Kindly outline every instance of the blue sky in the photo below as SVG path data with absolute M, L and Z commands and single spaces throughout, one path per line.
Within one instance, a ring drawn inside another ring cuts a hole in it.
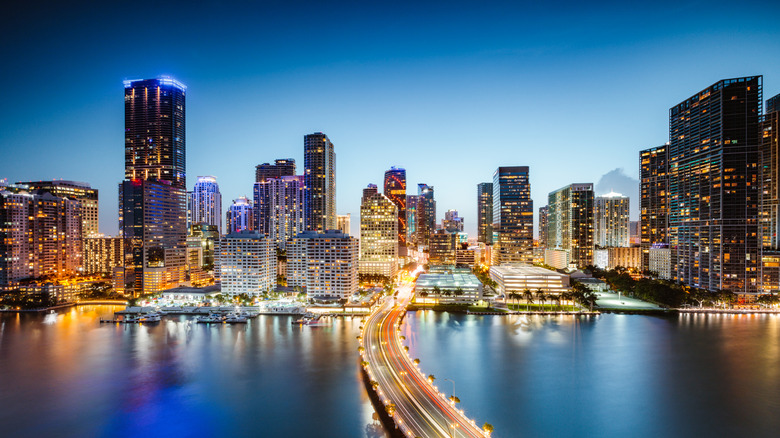
M 674 2 L 637 5 L 620 2 L 585 5 L 579 2 L 524 3 L 318 2 L 228 3 L 203 1 L 157 5 L 139 3 L 93 5 L 55 4 L 9 10 L 0 20 L 3 96 L 0 100 L 0 177 L 11 181 L 60 178 L 85 181 L 100 189 L 101 232 L 116 234 L 117 185 L 123 177 L 123 80 L 171 75 L 187 84 L 187 175 L 190 189 L 198 174 L 218 177 L 225 210 L 233 198 L 250 195 L 255 165 L 285 157 L 295 158 L 301 169 L 303 135 L 322 130 L 333 140 L 337 153 L 338 212 L 353 214 L 353 231 L 357 231 L 361 190 L 368 183 L 381 184 L 384 170 L 393 165 L 405 167 L 411 193 L 421 181 L 435 186 L 439 217 L 448 209 L 458 209 L 470 234 L 476 231 L 476 184 L 491 180 L 496 166 L 530 165 L 533 207 L 545 206 L 548 192 L 573 182 L 598 182 L 604 174 L 638 177 L 638 151 L 668 141 L 668 108 L 722 78 L 764 74 L 764 98 L 780 93 L 780 6 L 773 2 Z

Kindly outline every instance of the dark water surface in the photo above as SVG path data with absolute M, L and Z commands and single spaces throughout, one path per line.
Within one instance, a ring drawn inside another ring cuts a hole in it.
M 373 410 L 359 378 L 356 348 L 359 320 L 337 320 L 325 327 L 292 327 L 290 317 L 258 317 L 245 326 L 200 326 L 187 317 L 168 317 L 155 326 L 98 324 L 98 317 L 109 317 L 117 307 L 99 306 L 65 310 L 51 315 L 0 314 L 0 437 L 35 436 L 110 437 L 137 436 L 198 437 L 214 436 L 347 437 L 376 436 Z M 597 317 L 489 316 L 457 315 L 428 312 L 410 312 L 404 329 L 413 357 L 420 357 L 422 370 L 435 376 L 438 387 L 448 394 L 454 390 L 467 414 L 481 423 L 494 424 L 496 437 L 599 437 L 780 436 L 780 316 L 678 316 L 668 318 L 626 315 L 604 315 Z
M 608 314 L 596 317 L 502 316 L 458 315 L 421 311 L 409 313 L 404 331 L 410 342 L 410 354 L 421 359 L 421 369 L 436 376 L 436 385 L 449 395 L 454 387 L 467 414 L 481 424 L 487 421 L 495 426 L 495 437 L 780 437 L 780 315 L 706 315 L 662 317 Z

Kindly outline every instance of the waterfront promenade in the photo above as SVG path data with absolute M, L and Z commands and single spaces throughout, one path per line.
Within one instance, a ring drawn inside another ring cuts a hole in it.
M 361 341 L 363 360 L 368 363 L 366 370 L 371 380 L 377 384 L 375 389 L 379 398 L 385 406 L 389 406 L 395 426 L 407 437 L 484 437 L 488 435 L 471 420 L 467 418 L 461 410 L 432 384 L 411 360 L 402 346 L 398 328 L 411 297 L 412 282 L 400 284 L 397 299 L 390 298 L 373 313 L 368 318 L 363 328 Z

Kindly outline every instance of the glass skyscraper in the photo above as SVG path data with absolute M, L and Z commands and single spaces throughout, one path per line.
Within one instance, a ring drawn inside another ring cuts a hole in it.
M 307 230 L 316 231 L 321 233 L 327 230 L 336 228 L 336 156 L 333 144 L 324 133 L 319 132 L 304 136 L 304 176 L 306 189 L 305 210 L 306 208 L 305 221 Z
M 478 215 L 477 220 L 478 224 L 478 242 L 482 242 L 491 246 L 493 242 L 493 183 L 486 182 L 478 184 L 477 189 L 478 200 L 477 211 Z
M 407 226 L 406 211 L 406 173 L 405 169 L 398 167 L 391 167 L 391 169 L 385 172 L 384 179 L 384 195 L 388 198 L 396 205 L 398 212 L 398 239 L 399 249 L 401 256 L 406 255 L 406 230 Z
M 493 176 L 493 231 L 497 233 L 498 241 L 494 242 L 493 265 L 522 262 L 530 264 L 533 260 L 533 202 L 530 195 L 529 166 L 515 166 L 513 167 L 498 167 Z

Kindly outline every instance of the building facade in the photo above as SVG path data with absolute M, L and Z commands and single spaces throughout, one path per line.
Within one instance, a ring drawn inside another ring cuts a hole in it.
M 263 235 L 250 230 L 245 230 L 240 232 L 233 232 L 220 238 L 217 250 L 217 257 L 215 275 L 219 280 L 222 294 L 234 295 L 245 294 L 251 296 L 257 296 L 274 290 L 276 285 L 276 246 L 273 240 Z
M 222 221 L 222 201 L 218 183 L 215 176 L 198 176 L 192 192 L 188 192 L 188 230 L 194 224 L 204 224 L 216 226 L 220 234 L 222 229 L 221 225 Z
M 279 159 L 275 160 L 274 164 L 264 163 L 256 166 L 255 177 L 255 182 L 261 182 L 271 178 L 279 178 L 285 176 L 295 176 L 296 168 L 295 160 L 291 158 L 287 158 L 285 159 Z
M 593 183 L 582 183 L 569 185 L 550 193 L 548 197 L 548 244 L 551 249 L 560 249 L 570 253 L 570 262 L 580 267 L 584 267 L 593 263 L 594 236 L 594 200 Z
M 98 190 L 91 188 L 90 184 L 82 182 L 59 180 L 52 181 L 40 181 L 18 182 L 17 185 L 24 185 L 28 187 L 31 192 L 47 192 L 57 197 L 80 201 L 81 207 L 80 206 L 82 221 L 82 238 L 93 236 L 99 234 L 99 226 Z
M 376 193 L 362 199 L 360 223 L 360 248 L 359 271 L 360 275 L 382 276 L 390 278 L 395 275 L 398 268 L 398 258 L 399 250 L 398 232 L 399 220 L 397 204 L 383 194 Z
M 664 145 L 640 151 L 640 206 L 641 240 L 640 244 L 643 254 L 643 268 L 647 269 L 649 265 L 649 249 L 657 244 L 669 244 L 668 226 L 669 212 L 669 145 Z
M 529 168 L 525 166 L 516 166 L 514 167 L 499 167 L 495 172 L 493 178 L 493 231 L 498 239 L 493 245 L 497 245 L 493 253 L 493 264 L 519 263 L 531 263 L 533 259 L 533 202 L 530 196 Z
M 481 183 L 477 185 L 477 223 L 478 237 L 477 241 L 490 245 L 492 245 L 493 232 L 492 228 L 493 224 L 493 183 Z
M 545 205 L 545 206 L 539 208 L 538 218 L 539 224 L 539 235 L 538 233 L 539 241 L 539 247 L 544 248 L 548 248 L 547 236 L 548 238 L 549 207 Z
M 600 247 L 604 248 L 609 247 L 629 247 L 629 198 L 618 193 L 611 192 L 607 194 L 596 198 L 595 229 L 595 244 Z
M 122 266 L 123 258 L 123 242 L 121 238 L 117 237 L 108 237 L 93 236 L 83 239 L 83 273 L 87 275 L 102 274 L 112 274 L 114 268 Z
M 448 265 L 455 266 L 457 263 L 456 252 L 459 246 L 456 233 L 451 233 L 444 230 L 438 230 L 430 235 L 429 248 L 429 259 L 428 263 L 431 265 Z
M 434 196 L 434 187 L 426 184 L 418 184 L 417 205 L 415 211 L 415 243 L 424 246 L 428 246 L 430 236 L 436 228 L 436 202 Z
M 303 232 L 294 238 L 288 245 L 288 255 L 287 276 L 288 286 L 305 288 L 308 300 L 325 301 L 334 301 L 345 300 L 358 291 L 358 264 L 359 252 L 357 240 L 350 236 L 334 230 L 330 230 L 325 233 L 318 233 L 310 231 Z
M 337 226 L 336 228 L 345 234 L 351 234 L 351 213 L 348 213 L 344 215 L 337 215 Z
M 322 232 L 336 228 L 336 156 L 333 144 L 324 133 L 319 132 L 304 136 L 304 179 L 306 190 L 305 209 L 305 222 L 307 230 Z
M 255 227 L 258 232 L 268 235 L 275 241 L 278 248 L 285 249 L 287 241 L 305 230 L 305 202 L 306 190 L 303 176 L 293 176 L 273 178 L 268 178 L 263 181 L 254 183 L 254 201 Z
M 406 243 L 407 243 L 406 236 L 407 223 L 406 214 L 406 171 L 402 168 L 393 166 L 391 169 L 386 171 L 384 175 L 384 195 L 397 206 L 398 214 L 398 236 L 399 254 L 405 255 Z
M 248 230 L 253 231 L 255 228 L 254 207 L 247 197 L 240 197 L 233 201 L 226 214 L 226 225 L 228 234 Z

